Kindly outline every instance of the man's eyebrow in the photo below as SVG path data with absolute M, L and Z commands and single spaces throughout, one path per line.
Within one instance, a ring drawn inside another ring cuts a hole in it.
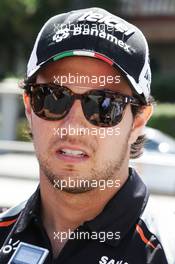
M 87 90 L 105 90 L 103 89 L 108 90 L 110 90 L 116 92 L 122 93 L 123 91 L 123 89 L 120 89 L 116 90 L 117 87 L 112 87 L 108 84 L 104 85 L 100 85 L 100 84 L 97 86 L 91 87 L 93 86 L 84 86 L 67 83 L 65 83 L 61 86 L 66 86 L 72 88 L 80 88 L 85 90 L 89 89 Z
M 73 88 L 86 91 L 95 90 L 105 90 L 103 89 L 116 92 L 120 92 L 122 93 L 121 89 L 120 91 L 116 91 L 115 88 L 113 88 L 108 85 L 100 86 L 100 84 L 97 86 L 91 87 L 93 86 L 83 86 L 71 84 L 68 83 L 66 84 L 61 85 L 64 87 L 65 86 L 69 88 Z

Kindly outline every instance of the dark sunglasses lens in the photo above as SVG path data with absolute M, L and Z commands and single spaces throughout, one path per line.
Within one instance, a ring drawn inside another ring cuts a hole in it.
M 58 120 L 64 117 L 70 109 L 72 104 L 72 97 L 70 94 L 69 90 L 62 87 L 52 87 L 42 85 L 44 86 L 36 87 L 32 95 L 32 100 L 31 104 L 34 111 L 39 117 L 44 118 L 48 120 Z
M 84 113 L 89 122 L 93 124 L 93 125 L 107 127 L 116 125 L 121 121 L 123 112 L 125 105 L 123 101 L 123 97 L 119 95 L 117 97 L 107 93 L 108 92 L 101 91 L 97 91 L 91 93 L 85 97 L 84 96 L 83 103 L 83 107 Z

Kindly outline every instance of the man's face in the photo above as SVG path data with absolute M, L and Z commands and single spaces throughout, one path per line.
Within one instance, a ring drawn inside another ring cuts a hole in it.
M 41 177 L 46 177 L 52 185 L 59 180 L 86 180 L 90 182 L 94 181 L 120 178 L 124 168 L 128 168 L 128 164 L 130 148 L 130 139 L 133 122 L 133 118 L 130 105 L 126 106 L 121 122 L 113 127 L 113 133 L 107 134 L 107 128 L 103 128 L 100 133 L 100 127 L 95 126 L 88 122 L 83 113 L 80 100 L 76 100 L 67 116 L 61 120 L 55 121 L 50 121 L 44 120 L 35 115 L 32 111 L 28 111 L 27 114 L 33 136 L 33 140 L 40 167 Z M 81 94 L 92 89 L 102 89 L 107 88 L 125 95 L 131 95 L 131 90 L 125 80 L 120 76 L 120 83 L 106 83 L 104 87 L 100 81 L 100 76 L 112 76 L 115 81 L 116 75 L 120 75 L 118 71 L 106 63 L 97 59 L 85 57 L 69 57 L 50 64 L 43 69 L 38 75 L 36 81 L 38 83 L 47 83 L 56 81 L 62 76 L 90 76 L 88 77 L 97 76 L 98 83 L 93 82 L 79 83 L 78 77 L 74 84 L 63 84 L 68 87 L 74 92 Z M 63 129 L 68 131 L 69 127 L 77 129 L 81 127 L 88 129 L 89 133 L 84 135 L 79 133 L 65 135 L 61 137 L 56 131 Z M 89 186 L 85 188 L 81 186 L 72 187 L 66 186 L 63 191 L 78 193 L 87 191 L 91 189 Z M 76 155 L 75 150 L 83 150 L 88 156 Z M 92 133 L 92 130 L 96 130 L 96 133 Z M 104 138 L 104 133 L 106 134 Z

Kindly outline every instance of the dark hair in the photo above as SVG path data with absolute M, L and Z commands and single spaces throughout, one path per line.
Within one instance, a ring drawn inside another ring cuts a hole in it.
M 139 157 L 143 154 L 143 150 L 146 139 L 146 135 L 144 134 L 142 135 L 140 135 L 135 142 L 131 145 L 130 154 L 130 159 L 134 159 Z M 146 106 L 153 105 L 155 102 L 153 97 L 151 96 L 150 95 L 146 103 L 142 103 L 138 106 L 131 106 L 132 113 L 135 119 L 139 114 L 141 114 L 143 110 Z

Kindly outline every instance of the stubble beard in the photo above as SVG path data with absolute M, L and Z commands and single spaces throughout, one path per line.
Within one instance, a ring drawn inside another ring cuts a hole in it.
M 100 169 L 96 166 L 91 169 L 88 174 L 80 176 L 79 173 L 75 176 L 75 171 L 73 172 L 73 176 L 68 176 L 77 183 L 75 186 L 71 187 L 68 183 L 68 179 L 67 175 L 62 173 L 54 172 L 50 164 L 49 159 L 38 154 L 39 155 L 37 155 L 40 167 L 40 171 L 42 171 L 43 177 L 46 177 L 48 181 L 53 187 L 54 188 L 68 193 L 77 194 L 84 193 L 92 190 L 95 188 L 93 183 L 96 182 L 104 181 L 107 183 L 108 180 L 112 180 L 115 181 L 120 170 L 125 160 L 127 151 L 128 151 L 128 142 L 129 134 L 128 136 L 120 151 L 120 156 L 118 152 L 117 154 L 117 158 L 113 160 L 107 160 L 105 164 L 103 164 Z M 67 182 L 66 186 L 62 187 L 61 181 Z

